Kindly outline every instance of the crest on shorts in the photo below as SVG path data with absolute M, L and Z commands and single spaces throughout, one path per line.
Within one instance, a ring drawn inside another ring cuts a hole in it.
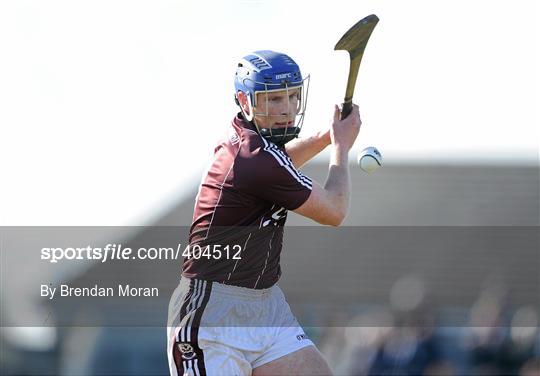
M 196 357 L 196 354 L 192 345 L 188 343 L 178 343 L 178 347 L 180 351 L 182 354 L 182 358 L 185 360 L 190 360 Z

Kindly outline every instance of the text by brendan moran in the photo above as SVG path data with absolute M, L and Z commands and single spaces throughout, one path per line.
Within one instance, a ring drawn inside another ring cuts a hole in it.
M 48 297 L 49 299 L 53 299 L 58 296 L 63 297 L 159 297 L 159 289 L 156 287 L 134 287 L 127 284 L 125 285 L 119 285 L 115 288 L 111 287 L 102 287 L 97 285 L 97 284 L 91 287 L 71 287 L 68 285 L 63 284 L 57 287 L 54 287 L 50 285 L 41 285 L 40 293 L 42 297 Z

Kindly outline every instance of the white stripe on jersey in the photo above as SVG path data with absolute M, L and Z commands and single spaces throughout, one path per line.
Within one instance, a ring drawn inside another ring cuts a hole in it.
M 253 288 L 255 289 L 256 288 L 261 277 L 264 273 L 267 266 L 267 262 L 269 258 L 270 252 L 270 251 L 272 248 L 272 241 L 276 232 L 275 229 L 270 240 L 269 241 L 269 247 L 265 261 L 264 267 L 263 268 L 257 279 Z
M 239 257 L 236 261 L 232 270 L 228 275 L 227 281 L 229 281 L 237 266 L 240 259 L 241 259 L 241 255 L 242 251 L 246 249 L 247 247 L 248 242 L 251 236 L 251 232 L 250 232 L 244 245 L 244 248 L 241 248 Z
M 288 165 L 292 166 L 294 169 L 294 166 L 292 160 L 280 149 L 276 146 L 272 144 L 269 146 L 278 153 L 281 157 L 287 161 L 288 161 Z M 295 168 L 295 172 L 307 183 L 312 186 L 312 180 L 308 177 L 304 175 L 299 171 Z
M 296 169 L 292 163 L 291 159 L 284 154 L 279 148 L 273 144 L 271 144 L 267 141 L 261 136 L 265 146 L 262 150 L 266 151 L 274 157 L 282 167 L 283 167 L 301 184 L 307 188 L 311 190 L 312 188 L 312 180 L 308 177 L 302 174 Z
M 205 235 L 204 239 L 205 241 L 208 237 L 210 229 L 211 228 L 217 207 L 221 199 L 223 191 L 223 187 L 228 177 L 234 166 L 234 164 L 239 153 L 241 149 L 239 146 L 236 154 L 226 175 L 223 181 L 220 186 L 220 193 L 218 198 L 215 204 L 207 231 L 206 235 Z M 199 189 L 199 190 L 202 189 L 202 182 Z M 196 205 L 198 200 L 198 196 L 196 200 Z M 215 163 L 215 158 L 214 160 L 212 163 Z
M 292 161 L 283 151 L 273 144 L 269 144 L 270 148 L 274 151 L 280 156 L 282 161 L 284 161 L 284 164 L 287 165 L 292 166 L 294 169 L 295 173 L 297 173 L 299 177 L 303 179 L 307 184 L 311 185 L 312 183 L 311 179 L 307 177 L 294 168 Z

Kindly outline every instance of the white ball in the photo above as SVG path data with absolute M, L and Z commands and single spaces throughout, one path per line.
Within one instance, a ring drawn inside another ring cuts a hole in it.
M 358 155 L 358 163 L 363 171 L 370 173 L 374 171 L 382 165 L 382 156 L 380 152 L 374 147 L 367 147 L 361 151 Z

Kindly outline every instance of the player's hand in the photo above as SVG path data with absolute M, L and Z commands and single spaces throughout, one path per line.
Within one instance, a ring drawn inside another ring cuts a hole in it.
M 361 122 L 358 105 L 354 104 L 351 113 L 344 119 L 340 121 L 341 112 L 339 107 L 335 104 L 334 118 L 330 133 L 331 141 L 333 145 L 348 152 L 352 147 L 359 133 Z

